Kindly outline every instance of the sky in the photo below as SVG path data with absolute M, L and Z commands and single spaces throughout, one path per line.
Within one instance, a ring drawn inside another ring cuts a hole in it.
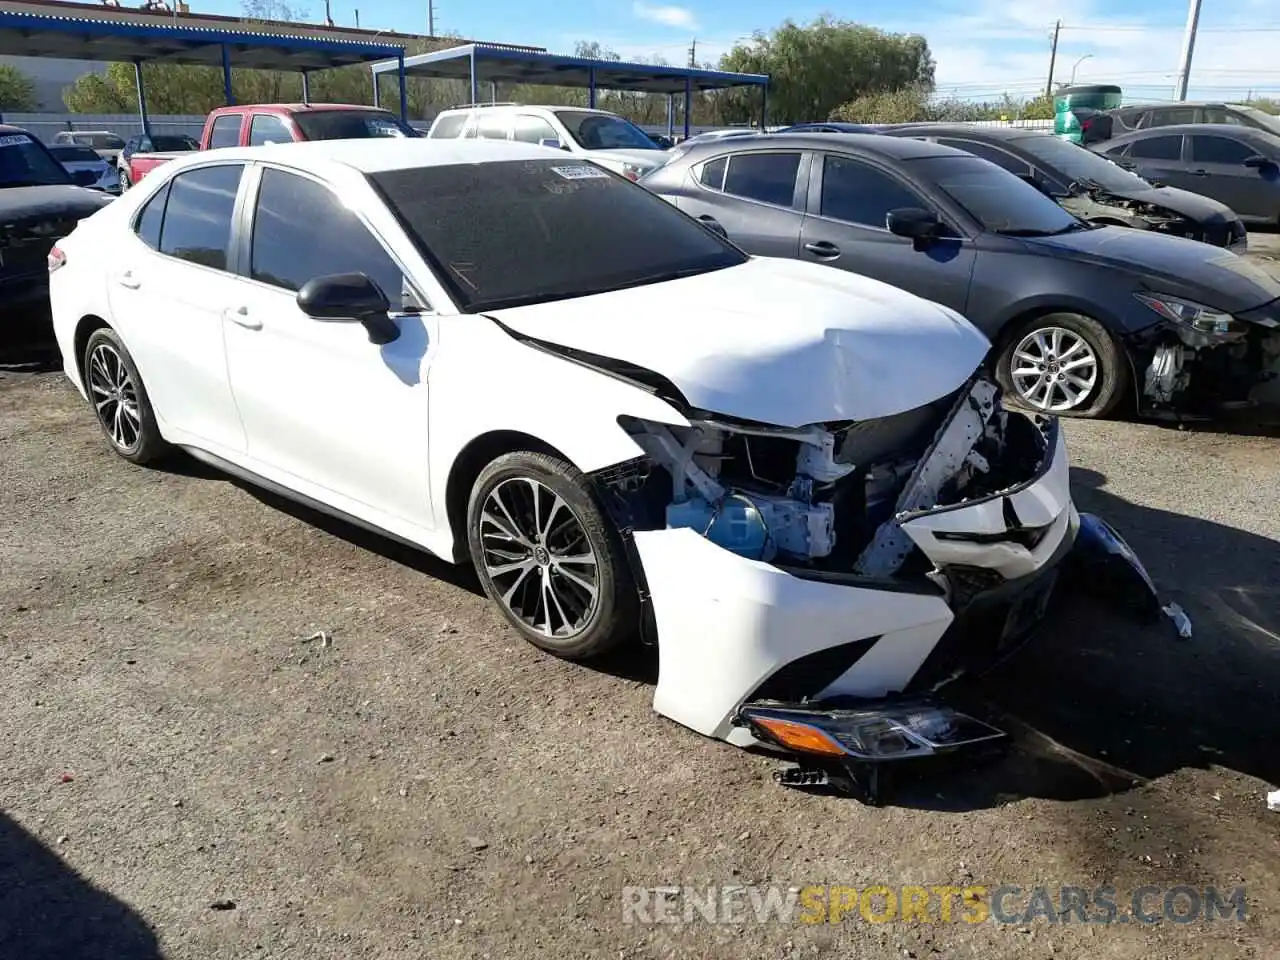
M 1172 99 L 1187 14 L 1187 0 L 832 0 L 828 3 L 784 5 L 765 0 L 579 0 L 569 5 L 540 0 L 438 0 L 435 5 L 435 29 L 475 40 L 541 46 L 555 52 L 570 52 L 578 40 L 597 41 L 628 59 L 662 58 L 678 63 L 687 61 L 689 48 L 696 39 L 698 62 L 714 62 L 727 50 L 756 31 L 767 31 L 787 18 L 803 23 L 823 13 L 892 31 L 924 34 L 936 59 L 938 94 L 976 100 L 1034 96 L 1046 88 L 1053 23 L 1061 18 L 1055 80 L 1122 85 L 1127 98 Z M 1280 0 L 1204 0 L 1188 92 L 1192 99 L 1238 99 L 1250 94 L 1280 96 Z M 361 27 L 423 33 L 427 26 L 427 0 L 330 0 L 334 22 L 353 26 L 358 6 Z M 237 15 L 244 9 L 241 0 L 191 0 L 192 11 Z M 324 0 L 285 0 L 312 21 L 324 18 Z

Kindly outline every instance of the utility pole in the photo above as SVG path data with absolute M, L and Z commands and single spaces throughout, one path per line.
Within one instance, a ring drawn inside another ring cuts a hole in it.
M 1053 90 L 1053 82 L 1056 63 L 1056 54 L 1062 22 L 1059 19 L 1056 23 L 1052 36 L 1049 68 L 1045 94 L 1046 98 L 1052 98 Z
M 689 49 L 689 58 L 688 65 L 691 69 L 697 66 L 696 55 L 696 38 L 694 38 Z
M 1175 99 L 1180 102 L 1186 100 L 1191 65 L 1201 6 L 1201 0 L 1190 0 L 1182 50 L 1175 92 Z
M 434 14 L 434 0 L 427 0 L 428 11 L 428 37 L 435 38 L 435 30 L 434 25 L 435 21 Z

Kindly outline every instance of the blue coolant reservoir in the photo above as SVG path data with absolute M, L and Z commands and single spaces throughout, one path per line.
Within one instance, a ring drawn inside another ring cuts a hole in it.
M 759 508 L 747 497 L 740 495 L 729 495 L 718 506 L 697 498 L 669 505 L 666 512 L 667 526 L 673 528 L 692 528 L 726 550 L 751 559 L 766 560 L 770 545 L 767 523 Z

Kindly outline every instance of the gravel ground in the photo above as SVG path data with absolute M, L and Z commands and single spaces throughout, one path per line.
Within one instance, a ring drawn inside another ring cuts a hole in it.
M 977 690 L 1013 719 L 1017 743 L 998 763 L 905 787 L 887 808 L 785 790 L 770 782 L 774 761 L 699 737 L 651 713 L 653 666 L 643 655 L 596 670 L 557 662 L 518 640 L 482 600 L 472 576 L 179 461 L 168 473 L 134 468 L 109 453 L 83 403 L 59 374 L 0 374 L 0 651 L 8 678 L 0 708 L 0 956 L 20 960 L 95 958 L 674 957 L 1272 957 L 1280 938 L 1280 815 L 1265 810 L 1265 784 L 1280 782 L 1277 693 L 1280 688 L 1280 440 L 1264 431 L 1180 430 L 1131 423 L 1069 424 L 1078 500 L 1125 531 L 1161 585 L 1195 620 L 1194 640 L 1131 625 L 1086 602 L 1060 602 L 1044 635 Z M 1246 887 L 1247 919 L 1184 924 L 946 923 L 735 924 L 624 925 L 620 903 L 623 885 L 714 884 L 1114 885 L 1121 904 L 1142 884 Z

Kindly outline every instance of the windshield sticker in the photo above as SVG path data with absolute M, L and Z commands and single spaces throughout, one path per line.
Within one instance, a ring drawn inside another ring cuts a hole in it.
M 29 137 L 22 135 L 6 135 L 0 137 L 0 147 L 15 146 L 22 146 L 32 142 Z
M 600 168 L 588 165 L 575 165 L 573 166 L 557 166 L 550 169 L 566 180 L 597 179 L 608 179 L 610 175 Z

